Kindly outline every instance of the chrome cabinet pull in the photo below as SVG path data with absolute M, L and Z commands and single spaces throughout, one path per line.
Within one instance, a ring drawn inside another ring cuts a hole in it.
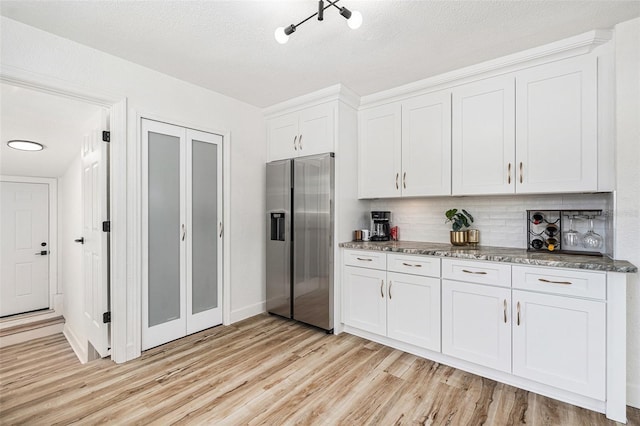
M 511 182 L 511 163 L 508 163 L 508 184 L 512 183 Z
M 219 238 L 222 238 L 223 232 L 223 226 L 222 222 L 219 222 L 219 226 L 220 230 L 219 234 Z
M 572 285 L 572 282 L 566 281 L 554 281 L 541 278 L 540 278 L 537 280 L 546 283 L 558 284 L 567 285 Z
M 404 263 L 405 262 L 401 263 L 405 266 L 412 267 L 422 267 L 422 265 L 420 264 L 412 264 Z
M 390 301 L 392 298 L 391 287 L 392 289 L 392 281 L 390 281 L 389 284 L 388 293 Z
M 404 172 L 403 175 L 403 188 L 406 189 L 406 172 Z
M 372 261 L 372 259 L 368 258 L 362 258 L 358 257 L 355 259 L 362 261 Z
M 380 291 L 382 299 L 383 297 L 384 299 L 383 285 L 384 287 L 384 280 L 381 280 Z
M 186 236 L 186 232 L 185 225 L 183 224 L 181 225 L 182 229 L 182 233 L 181 240 L 184 241 Z
M 523 162 L 521 162 L 519 163 L 520 179 L 519 177 L 520 183 L 523 183 Z
M 519 327 L 520 323 L 520 302 L 517 302 L 517 324 Z
M 397 190 L 399 189 L 398 178 L 399 180 L 399 173 L 396 173 L 395 181 L 395 185 Z
M 505 325 L 507 322 L 507 301 L 505 298 L 503 302 L 504 321 Z
M 303 135 L 300 135 L 298 141 L 298 145 L 300 150 L 302 150 L 303 149 L 302 140 Z
M 472 274 L 486 275 L 487 273 L 488 272 L 480 271 L 471 271 L 464 269 L 463 268 L 462 272 Z
M 298 149 L 296 144 L 298 136 L 296 136 L 298 135 L 294 136 L 294 142 L 293 140 L 294 150 L 298 151 L 296 150 Z

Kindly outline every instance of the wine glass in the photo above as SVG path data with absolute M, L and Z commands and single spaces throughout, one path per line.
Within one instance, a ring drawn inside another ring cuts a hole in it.
M 564 241 L 567 246 L 575 247 L 579 244 L 580 236 L 579 232 L 573 228 L 573 224 L 574 216 L 569 217 L 569 230 L 564 232 Z
M 589 217 L 590 225 L 588 232 L 583 236 L 583 244 L 584 248 L 593 249 L 597 249 L 602 246 L 603 238 L 598 234 L 594 230 L 594 221 L 593 217 Z

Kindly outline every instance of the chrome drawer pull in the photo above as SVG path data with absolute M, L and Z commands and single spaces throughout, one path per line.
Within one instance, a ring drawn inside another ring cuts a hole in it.
M 384 299 L 383 285 L 384 287 L 384 280 L 381 280 L 380 291 L 382 299 L 383 297 Z
M 466 270 L 467 269 L 463 269 L 462 272 L 471 274 L 475 274 L 486 275 L 487 273 L 488 272 L 478 271 L 478 272 Z
M 413 267 L 422 267 L 422 265 L 420 264 L 409 264 L 404 262 L 402 263 L 404 266 Z
M 503 304 L 504 320 L 505 325 L 507 322 L 507 302 L 505 298 Z
M 520 302 L 517 302 L 517 325 L 520 326 Z
M 362 261 L 372 261 L 372 259 L 368 258 L 362 258 L 358 257 L 355 259 Z
M 541 278 L 540 278 L 537 280 L 546 283 L 560 284 L 567 285 L 572 285 L 572 282 L 566 281 L 553 281 Z

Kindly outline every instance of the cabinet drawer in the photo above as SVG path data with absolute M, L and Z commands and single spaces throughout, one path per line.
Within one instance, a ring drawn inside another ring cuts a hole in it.
M 503 263 L 483 262 L 455 259 L 442 259 L 442 277 L 446 279 L 499 286 L 504 287 L 511 287 L 511 266 Z
M 434 257 L 410 255 L 398 254 L 387 254 L 387 267 L 388 271 L 424 276 L 440 277 L 440 258 Z
M 513 266 L 513 288 L 557 294 L 605 300 L 606 298 L 606 274 L 597 272 L 586 272 L 577 270 L 555 269 L 518 266 Z
M 356 250 L 345 250 L 344 255 L 344 264 L 351 266 L 364 267 L 372 269 L 386 270 L 386 253 L 378 251 Z

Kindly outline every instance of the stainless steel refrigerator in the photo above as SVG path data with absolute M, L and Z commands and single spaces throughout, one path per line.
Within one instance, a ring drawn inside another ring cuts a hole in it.
M 333 331 L 333 277 L 334 181 L 334 153 L 318 155 L 268 163 L 266 169 L 266 216 L 267 224 L 266 253 L 266 306 L 268 312 L 318 327 L 329 332 Z

